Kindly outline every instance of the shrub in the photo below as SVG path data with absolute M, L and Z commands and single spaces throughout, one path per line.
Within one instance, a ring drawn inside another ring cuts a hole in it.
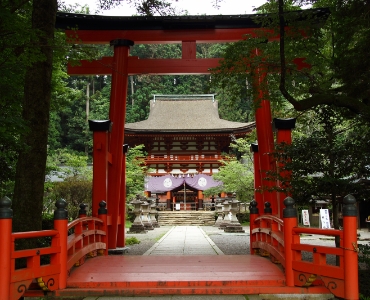
M 360 244 L 359 246 L 358 244 L 359 250 L 359 257 L 358 259 L 359 263 L 363 263 L 368 271 L 369 269 L 370 271 L 370 244 Z
M 126 245 L 130 245 L 139 244 L 140 243 L 140 239 L 139 241 L 136 237 L 129 237 L 131 238 L 127 238 L 125 239 L 125 243 Z
M 91 214 L 92 196 L 92 183 L 90 180 L 80 179 L 76 180 L 75 178 L 71 177 L 62 182 L 58 182 L 54 183 L 52 188 L 48 192 L 47 199 L 45 200 L 49 203 L 53 202 L 54 204 L 59 199 L 64 199 L 67 203 L 68 218 L 71 220 L 74 220 L 78 218 L 79 205 L 83 203 L 88 205 L 87 210 L 88 208 L 87 215 Z

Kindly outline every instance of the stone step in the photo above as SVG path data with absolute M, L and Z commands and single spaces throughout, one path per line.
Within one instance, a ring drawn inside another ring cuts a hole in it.
M 207 211 L 208 212 L 202 211 L 162 211 L 158 213 L 158 221 L 159 225 L 177 225 L 190 226 L 188 225 L 197 226 L 213 226 L 215 222 L 215 212 Z

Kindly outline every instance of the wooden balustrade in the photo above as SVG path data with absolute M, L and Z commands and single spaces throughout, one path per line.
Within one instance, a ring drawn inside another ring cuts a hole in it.
M 104 200 L 100 203 L 99 218 L 93 217 L 83 217 L 68 223 L 65 200 L 58 200 L 56 204 L 57 208 L 54 214 L 54 230 L 48 230 L 12 233 L 12 218 L 11 201 L 5 197 L 0 200 L 0 226 L 1 230 L 0 239 L 1 246 L 0 251 L 0 299 L 17 300 L 23 296 L 40 297 L 47 291 L 53 291 L 65 288 L 68 274 L 73 266 L 77 266 L 81 264 L 86 256 L 107 255 L 106 242 L 106 236 L 107 222 L 105 204 Z M 39 239 L 42 238 L 45 245 L 31 249 L 16 250 L 17 241 L 25 239 Z M 17 268 L 16 260 L 25 260 L 25 266 Z
M 222 159 L 225 159 L 225 157 L 218 155 L 162 155 L 158 156 L 154 155 L 150 155 L 146 157 L 137 158 L 140 159 L 144 160 L 151 163 L 155 162 L 174 161 L 188 162 L 197 161 L 206 161 L 217 162 Z
M 83 264 L 86 256 L 93 257 L 104 253 L 106 248 L 106 244 L 104 240 L 107 232 L 103 230 L 104 223 L 101 219 L 93 217 L 84 217 L 73 221 L 68 224 L 68 230 L 69 232 L 73 231 L 73 233 L 68 236 L 67 249 L 67 270 L 69 270 L 74 266 L 78 266 Z

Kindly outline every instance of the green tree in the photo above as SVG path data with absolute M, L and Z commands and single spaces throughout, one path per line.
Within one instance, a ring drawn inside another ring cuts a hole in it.
M 307 116 L 300 133 L 295 137 L 292 145 L 278 145 L 277 157 L 283 161 L 290 157 L 283 170 L 292 172 L 291 187 L 283 190 L 292 194 L 294 199 L 299 203 L 307 205 L 310 200 L 327 199 L 331 201 L 333 216 L 334 227 L 339 229 L 338 217 L 339 205 L 344 197 L 349 193 L 355 195 L 358 201 L 366 199 L 367 187 L 363 185 L 363 180 L 369 176 L 370 155 L 369 150 L 369 128 L 358 121 L 348 121 L 343 116 L 343 109 L 339 109 L 332 106 L 323 106 L 315 110 Z M 280 178 L 283 182 L 287 178 Z
M 143 163 L 145 154 L 143 150 L 144 145 L 139 145 L 129 149 L 128 153 L 126 156 L 126 196 L 127 202 L 134 198 L 138 194 L 143 194 L 144 188 L 145 178 L 148 172 L 146 168 Z

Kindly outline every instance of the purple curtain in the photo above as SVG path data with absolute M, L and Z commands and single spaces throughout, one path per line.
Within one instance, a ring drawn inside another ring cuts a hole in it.
M 170 175 L 164 175 L 166 176 L 156 177 L 148 177 L 145 184 L 145 189 L 153 193 L 157 193 L 170 191 L 178 187 L 183 184 L 184 180 L 183 178 L 179 178 L 173 177 Z
M 205 190 L 209 188 L 217 186 L 222 184 L 222 182 L 216 181 L 210 176 L 201 174 L 199 174 L 192 177 L 187 177 L 183 178 L 181 177 L 177 178 L 170 175 L 167 175 L 159 177 L 147 177 L 145 184 L 145 190 L 149 191 L 152 193 L 158 193 L 170 191 L 179 187 L 185 182 L 189 186 L 195 189 L 200 190 Z
M 186 184 L 198 190 L 202 190 L 202 191 L 222 184 L 223 183 L 219 181 L 215 181 L 211 176 L 202 174 L 198 174 L 193 177 L 186 177 L 185 180 Z

